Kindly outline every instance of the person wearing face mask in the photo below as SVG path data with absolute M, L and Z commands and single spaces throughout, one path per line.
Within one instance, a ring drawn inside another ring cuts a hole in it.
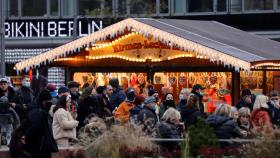
M 33 103 L 34 96 L 32 91 L 30 87 L 30 79 L 28 77 L 24 77 L 22 80 L 22 86 L 17 90 L 16 95 L 16 105 L 17 105 L 15 109 L 19 116 L 21 121 L 26 118 L 27 114 L 28 111 Z
M 159 118 L 161 118 L 166 110 L 171 107 L 176 108 L 176 107 L 173 95 L 170 93 L 168 93 L 164 96 L 162 104 L 160 105 Z
M 275 90 L 274 90 L 270 92 L 269 97 L 270 97 L 269 100 L 268 104 L 271 114 L 272 119 L 272 123 L 278 127 L 280 127 L 280 105 L 279 92 Z
M 39 93 L 38 100 L 37 102 L 38 106 L 33 107 L 27 116 L 27 126 L 21 138 L 21 143 L 24 144 L 26 151 L 32 155 L 32 157 L 49 158 L 51 158 L 51 153 L 58 152 L 58 148 L 55 140 L 54 139 L 52 130 L 52 126 L 48 112 L 48 108 L 53 103 L 51 102 L 52 98 L 49 91 L 45 89 Z
M 199 108 L 201 113 L 204 114 L 204 108 L 203 101 L 202 103 L 204 92 L 202 91 L 206 88 L 202 87 L 203 86 L 199 84 L 195 84 L 197 85 L 194 85 L 192 91 L 190 92 L 194 94 L 198 97 L 199 103 Z
M 179 98 L 179 102 L 176 107 L 179 112 L 180 112 L 182 107 L 186 106 L 188 98 L 190 94 L 190 92 L 185 88 L 184 88 L 180 91 Z
M 72 102 L 71 109 L 72 113 L 76 112 L 78 106 L 79 96 L 80 98 L 79 88 L 80 84 L 79 83 L 74 81 L 70 81 L 68 84 L 68 88 L 70 93 Z

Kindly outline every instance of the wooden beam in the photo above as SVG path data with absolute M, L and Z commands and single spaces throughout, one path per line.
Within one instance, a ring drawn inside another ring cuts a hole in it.
M 232 104 L 235 106 L 240 98 L 240 72 L 235 72 L 237 71 L 232 70 Z

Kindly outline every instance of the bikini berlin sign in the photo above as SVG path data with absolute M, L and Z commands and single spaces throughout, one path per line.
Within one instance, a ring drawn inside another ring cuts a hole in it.
M 40 38 L 53 37 L 51 38 L 58 37 L 71 37 L 73 36 L 74 26 L 74 20 L 72 19 L 40 19 L 35 20 L 31 19 L 23 20 L 25 19 L 20 19 L 18 20 L 7 20 L 5 23 L 5 29 L 4 27 L 5 34 L 5 38 L 31 38 L 33 37 Z M 77 22 L 77 35 L 80 36 L 84 36 L 102 29 L 103 25 L 102 20 L 84 19 L 80 20 L 80 18 Z

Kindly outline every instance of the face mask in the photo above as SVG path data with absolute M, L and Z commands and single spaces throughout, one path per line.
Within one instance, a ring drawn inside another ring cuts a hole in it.
M 201 91 L 198 93 L 202 96 L 205 94 L 203 93 L 205 92 Z
M 166 100 L 165 104 L 166 102 L 166 106 L 171 107 L 175 107 L 175 103 L 174 100 Z
M 26 82 L 22 85 L 28 88 L 30 87 L 30 82 Z

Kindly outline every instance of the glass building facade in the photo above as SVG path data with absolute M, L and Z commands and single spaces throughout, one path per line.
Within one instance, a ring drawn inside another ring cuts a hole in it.
M 37 16 L 50 17 L 73 16 L 78 15 L 82 16 L 105 17 L 110 17 L 114 16 L 119 17 L 135 16 L 139 17 L 158 16 L 192 15 L 194 14 L 209 15 L 218 13 L 223 14 L 234 14 L 238 13 L 243 14 L 249 13 L 278 12 L 280 9 L 280 0 L 7 0 L 7 11 L 8 17 L 30 17 Z

